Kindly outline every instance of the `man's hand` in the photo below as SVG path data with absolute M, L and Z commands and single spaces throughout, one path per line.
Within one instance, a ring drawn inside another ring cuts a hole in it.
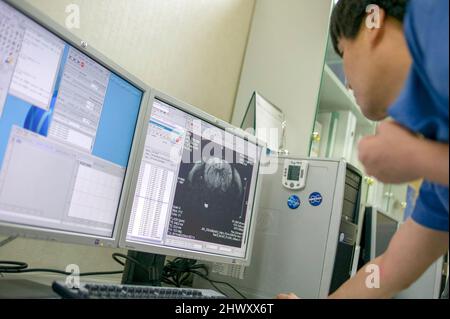
M 422 139 L 409 131 L 395 122 L 390 121 L 381 123 L 378 128 L 376 135 L 363 138 L 359 144 L 359 158 L 365 168 L 368 175 L 373 176 L 384 183 L 391 183 L 398 184 L 410 182 L 421 178 L 425 178 L 432 181 L 448 185 L 448 145 Z
M 292 293 L 288 293 L 290 294 L 281 294 L 277 295 L 276 299 L 300 299 L 299 297 Z

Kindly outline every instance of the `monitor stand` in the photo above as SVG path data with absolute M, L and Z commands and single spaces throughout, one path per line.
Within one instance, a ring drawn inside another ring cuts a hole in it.
M 135 260 L 145 267 L 146 269 L 143 267 L 138 265 L 134 262 L 127 260 L 125 265 L 124 272 L 122 278 L 122 284 L 133 285 L 161 286 L 161 281 L 166 257 L 162 255 L 153 254 L 133 251 L 129 251 L 127 255 L 130 258 Z

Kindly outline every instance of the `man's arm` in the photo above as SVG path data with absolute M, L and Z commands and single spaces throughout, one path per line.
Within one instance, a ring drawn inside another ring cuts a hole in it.
M 418 143 L 418 153 L 417 162 L 419 171 L 422 176 L 429 181 L 448 186 L 449 184 L 449 145 L 428 140 L 420 140 Z
M 386 252 L 371 263 L 365 266 L 358 272 L 356 276 L 348 281 L 333 294 L 329 298 L 359 298 L 363 299 L 378 298 L 391 298 L 414 283 L 428 268 L 428 267 L 440 257 L 445 254 L 448 249 L 449 239 L 448 233 L 435 231 L 424 227 L 409 219 L 399 230 L 393 238 Z M 374 269 L 369 265 L 377 265 L 379 268 L 380 280 L 380 284 L 379 288 L 368 288 L 366 284 L 367 279 L 375 274 L 365 271 Z
M 375 177 L 382 182 L 387 183 L 405 183 L 424 178 L 430 181 L 444 185 L 449 185 L 449 145 L 445 144 L 423 139 L 413 134 L 403 127 L 393 122 L 384 122 L 379 125 L 377 135 L 363 138 L 359 144 L 359 157 L 366 170 L 367 174 Z
M 432 263 L 448 251 L 449 237 L 448 233 L 436 231 L 426 228 L 409 219 L 406 223 L 401 226 L 399 230 L 393 238 L 386 252 L 381 256 L 362 268 L 356 275 L 356 276 L 345 283 L 333 294 L 328 298 L 333 299 L 372 299 L 391 298 L 414 283 L 428 268 Z M 379 288 L 369 288 L 371 285 L 370 281 L 375 275 L 374 268 L 379 268 Z M 297 299 L 298 297 L 292 294 L 281 294 L 276 297 L 279 299 Z

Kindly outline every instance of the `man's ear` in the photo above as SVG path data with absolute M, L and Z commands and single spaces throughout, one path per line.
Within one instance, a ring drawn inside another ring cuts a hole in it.
M 386 18 L 387 18 L 385 10 L 381 8 L 377 5 L 369 5 L 366 9 L 367 13 L 365 23 L 365 32 L 367 36 L 372 48 L 376 46 L 381 40 L 383 36 L 385 30 L 386 22 Z

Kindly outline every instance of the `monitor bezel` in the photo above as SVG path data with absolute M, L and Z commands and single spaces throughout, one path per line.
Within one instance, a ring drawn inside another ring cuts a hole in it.
M 119 244 L 120 230 L 122 229 L 123 217 L 125 210 L 136 157 L 136 150 L 141 136 L 140 132 L 143 126 L 150 96 L 151 88 L 143 82 L 103 55 L 88 44 L 65 28 L 61 26 L 33 6 L 20 0 L 2 0 L 9 5 L 58 37 L 93 60 L 125 80 L 143 92 L 138 116 L 129 159 L 117 212 L 116 219 L 111 237 L 99 236 L 61 230 L 47 229 L 40 227 L 9 223 L 0 221 L 0 234 L 8 236 L 19 237 L 52 241 L 101 247 L 108 247 L 117 248 Z
M 145 125 L 141 131 L 140 143 L 138 147 L 137 154 L 136 168 L 132 180 L 123 224 L 119 243 L 119 247 L 131 250 L 183 258 L 237 265 L 248 266 L 251 260 L 254 237 L 258 212 L 258 205 L 263 175 L 256 173 L 256 185 L 253 200 L 249 208 L 252 213 L 252 217 L 250 220 L 246 253 L 244 257 L 237 257 L 218 255 L 213 253 L 185 250 L 178 248 L 172 248 L 136 242 L 127 240 L 127 234 L 139 173 L 141 161 L 144 150 L 146 137 L 154 101 L 159 100 L 175 107 L 200 119 L 216 126 L 221 129 L 234 129 L 235 135 L 239 137 L 247 139 L 252 142 L 261 147 L 261 152 L 258 164 L 258 173 L 261 166 L 261 157 L 264 156 L 264 151 L 266 144 L 253 135 L 246 132 L 195 107 L 187 103 L 178 100 L 159 91 L 153 90 L 151 95 L 147 112 Z

